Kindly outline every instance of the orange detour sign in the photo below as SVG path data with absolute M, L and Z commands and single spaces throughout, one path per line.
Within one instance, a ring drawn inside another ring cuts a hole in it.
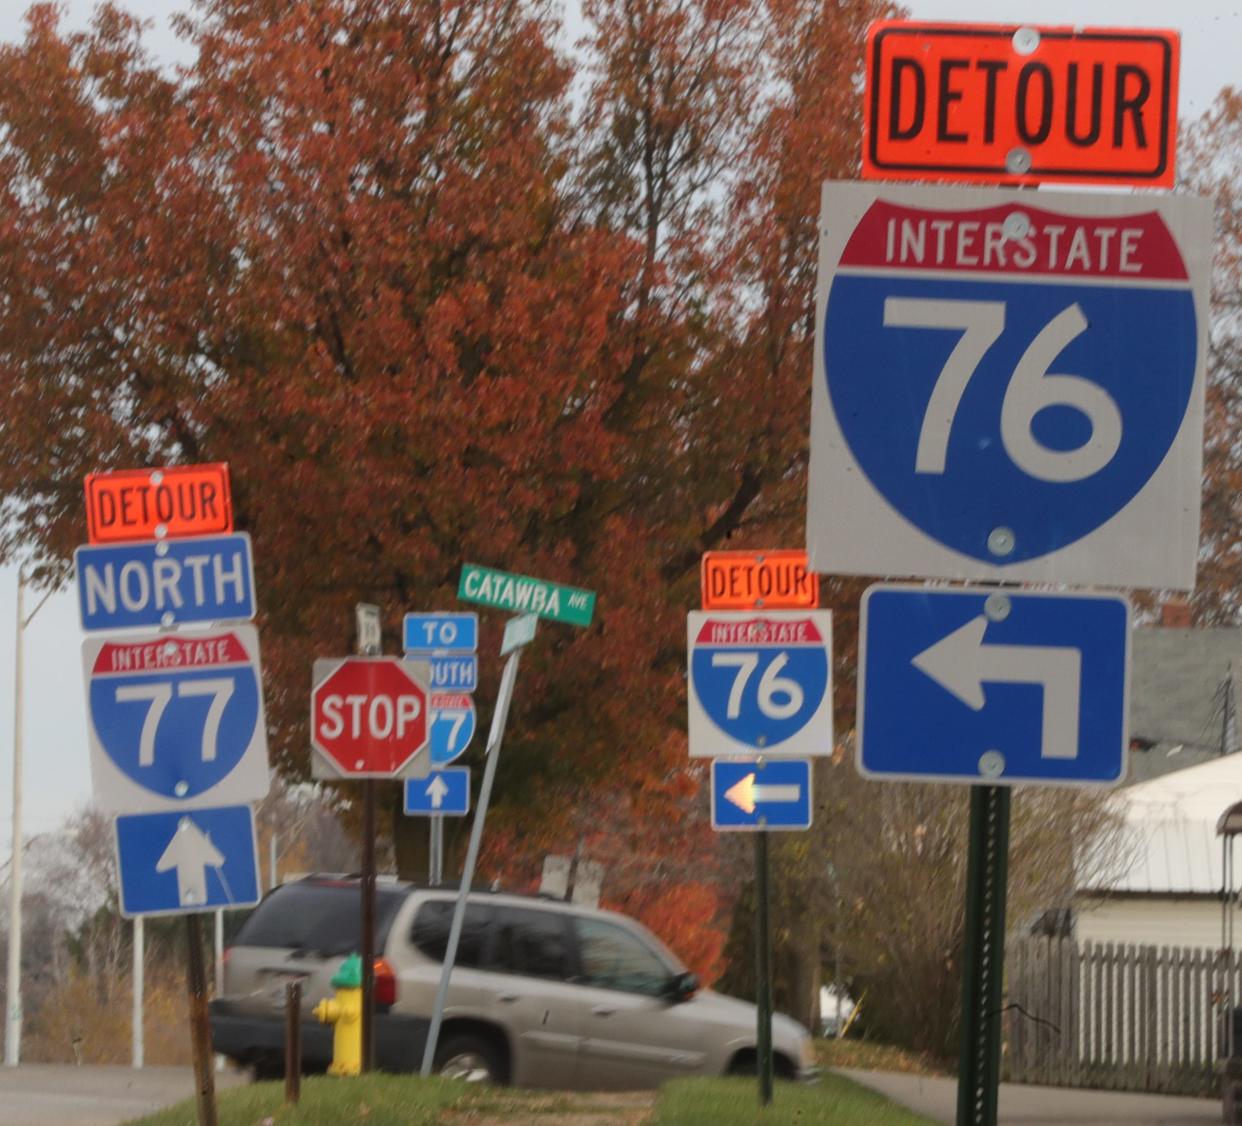
M 107 472 L 88 475 L 85 480 L 89 541 L 96 544 L 229 533 L 234 528 L 227 463 L 212 463 L 202 465 Z
M 1053 181 L 1167 187 L 1174 186 L 1179 36 L 1175 31 L 880 21 L 871 26 L 868 36 L 863 177 L 867 179 L 965 180 L 1020 184 Z
M 736 610 L 817 607 L 819 602 L 818 575 L 808 570 L 807 552 L 800 550 L 774 550 L 756 552 L 734 551 L 707 552 L 702 558 L 701 581 L 702 608 L 708 610 Z

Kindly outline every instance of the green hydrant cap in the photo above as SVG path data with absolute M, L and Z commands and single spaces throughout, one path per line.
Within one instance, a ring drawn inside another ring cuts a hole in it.
M 355 953 L 346 958 L 331 981 L 332 987 L 340 989 L 355 988 L 362 988 L 362 964 L 360 956 Z

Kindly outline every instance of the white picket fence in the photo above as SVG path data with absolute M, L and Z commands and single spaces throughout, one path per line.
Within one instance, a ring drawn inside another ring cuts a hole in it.
M 1014 1082 L 1198 1095 L 1213 1095 L 1219 1088 L 1219 1061 L 1224 1054 L 1225 1014 L 1229 1005 L 1229 976 L 1234 977 L 1233 1004 L 1242 1004 L 1242 980 L 1238 958 L 1199 948 L 1159 947 L 1106 943 L 1080 945 L 1069 939 L 1031 938 L 1011 942 L 1006 951 L 1005 1075 Z

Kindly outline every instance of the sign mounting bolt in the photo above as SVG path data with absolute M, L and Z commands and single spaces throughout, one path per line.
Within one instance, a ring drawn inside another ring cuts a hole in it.
M 1020 211 L 1015 211 L 1006 216 L 1002 225 L 1002 232 L 1005 238 L 1011 240 L 1021 240 L 1031 233 L 1031 223 L 1028 215 Z
M 1015 550 L 1016 540 L 1012 530 L 1002 526 L 992 530 L 988 537 L 987 544 L 988 549 L 994 556 L 1008 556 Z
M 1031 169 L 1032 159 L 1029 150 L 1021 146 L 1016 146 L 1007 153 L 1005 163 L 1006 169 L 1010 174 L 1020 175 L 1028 173 Z
M 189 791 L 188 783 L 183 780 L 176 783 L 174 787 L 174 793 L 179 797 L 183 797 L 187 795 Z M 188 822 L 184 821 L 179 825 L 179 829 L 188 828 Z
M 989 620 L 998 622 L 1006 619 L 1009 615 L 1011 607 L 1009 598 L 1002 594 L 991 594 L 986 598 L 984 606 L 984 613 Z
M 1005 766 L 1005 758 L 1001 752 L 994 750 L 988 750 L 979 758 L 978 769 L 981 776 L 989 778 L 996 778 L 1003 774 Z
M 1032 27 L 1023 27 L 1014 32 L 1012 43 L 1015 51 L 1018 55 L 1029 56 L 1037 49 L 1040 43 L 1040 34 L 1038 30 Z

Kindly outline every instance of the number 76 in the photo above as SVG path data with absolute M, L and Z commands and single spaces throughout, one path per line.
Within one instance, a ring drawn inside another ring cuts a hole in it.
M 1001 407 L 1000 428 L 1003 444 L 1016 465 L 1031 477 L 1052 482 L 1070 482 L 1085 479 L 1109 464 L 1120 446 L 1123 422 L 1116 403 L 1100 385 L 1076 375 L 1052 374 L 1048 369 L 1065 347 L 1085 331 L 1089 323 L 1076 301 L 1057 314 L 1036 334 L 1019 359 L 1007 385 Z M 943 474 L 951 429 L 965 390 L 984 356 L 1005 330 L 1006 302 L 889 297 L 884 302 L 883 324 L 894 328 L 959 329 L 962 334 L 944 364 L 928 400 L 916 449 L 915 472 L 923 474 Z M 1046 447 L 1034 434 L 1031 426 L 1038 412 L 1053 406 L 1066 406 L 1081 412 L 1091 424 L 1091 436 L 1074 449 L 1062 450 Z
M 795 680 L 778 676 L 788 661 L 788 655 L 782 652 L 773 657 L 762 674 L 758 687 L 758 706 L 761 713 L 768 718 L 779 720 L 787 719 L 797 713 L 803 705 L 804 695 L 802 688 Z M 759 664 L 760 654 L 756 652 L 721 652 L 711 654 L 711 665 L 715 668 L 724 667 L 737 669 L 727 702 L 726 715 L 730 720 L 740 717 L 742 696 L 747 683 Z M 784 696 L 784 702 L 776 701 L 778 696 Z

